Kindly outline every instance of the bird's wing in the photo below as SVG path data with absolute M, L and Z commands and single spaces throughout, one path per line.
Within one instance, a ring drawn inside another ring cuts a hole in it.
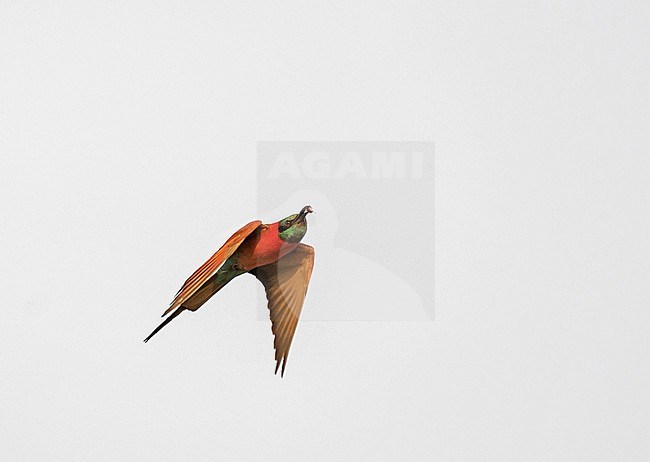
M 231 256 L 247 237 L 261 225 L 261 221 L 257 220 L 247 224 L 232 235 L 213 256 L 197 269 L 185 282 L 177 293 L 169 308 L 163 314 L 163 316 L 180 306 L 200 289 L 217 271 L 226 260 Z
M 304 302 L 314 263 L 314 249 L 310 246 L 300 243 L 294 250 L 277 261 L 273 263 L 256 268 L 250 271 L 261 281 L 265 288 L 273 331 L 275 337 L 274 342 L 276 366 L 276 374 L 282 361 L 281 375 L 283 376 L 289 351 Z

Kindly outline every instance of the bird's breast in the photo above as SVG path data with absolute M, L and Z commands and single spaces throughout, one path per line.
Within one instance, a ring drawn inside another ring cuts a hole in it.
M 237 262 L 243 269 L 248 270 L 275 262 L 293 250 L 299 244 L 285 242 L 279 236 L 278 227 L 280 223 L 275 223 L 261 226 L 256 233 L 248 238 L 237 251 Z

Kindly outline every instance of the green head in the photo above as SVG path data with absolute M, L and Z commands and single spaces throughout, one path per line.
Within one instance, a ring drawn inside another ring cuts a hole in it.
M 299 243 L 307 231 L 307 223 L 306 218 L 307 214 L 313 212 L 311 206 L 304 206 L 298 214 L 293 214 L 279 221 L 279 236 L 283 241 L 293 243 Z

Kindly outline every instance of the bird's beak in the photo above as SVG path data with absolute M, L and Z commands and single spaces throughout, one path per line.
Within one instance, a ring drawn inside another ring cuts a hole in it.
M 295 222 L 303 222 L 308 214 L 313 212 L 313 211 L 312 207 L 308 205 L 302 208 L 295 220 Z

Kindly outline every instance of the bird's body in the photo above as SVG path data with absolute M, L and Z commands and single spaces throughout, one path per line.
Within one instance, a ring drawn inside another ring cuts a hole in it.
M 284 241 L 279 236 L 279 222 L 260 226 L 255 230 L 256 235 L 250 235 L 235 252 L 229 259 L 244 270 L 248 271 L 257 267 L 272 263 L 280 259 L 293 250 L 299 244 Z
M 289 350 L 306 293 L 313 266 L 314 256 L 313 248 L 300 243 L 307 230 L 306 215 L 312 212 L 311 207 L 306 206 L 300 212 L 273 224 L 262 224 L 259 220 L 249 223 L 233 234 L 219 250 L 187 279 L 162 317 L 173 311 L 174 312 L 146 338 L 145 343 L 180 313 L 186 310 L 196 311 L 216 293 L 234 278 L 245 273 L 250 273 L 256 276 L 266 289 L 275 340 L 276 358 L 276 373 L 281 362 L 283 375 Z

